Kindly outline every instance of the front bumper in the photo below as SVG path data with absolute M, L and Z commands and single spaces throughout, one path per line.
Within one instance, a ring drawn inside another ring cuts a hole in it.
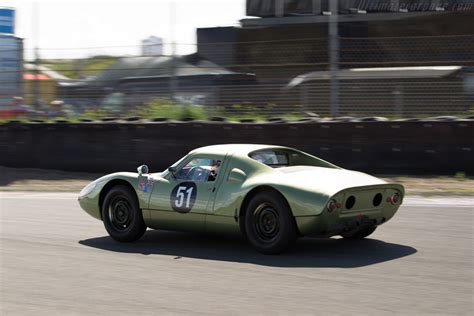
M 93 217 L 99 220 L 102 220 L 102 218 L 99 205 L 97 198 L 91 198 L 88 196 L 83 196 L 78 198 L 78 201 L 81 208 L 87 213 Z

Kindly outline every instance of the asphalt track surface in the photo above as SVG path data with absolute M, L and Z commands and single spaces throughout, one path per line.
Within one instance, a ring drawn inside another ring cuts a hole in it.
M 80 209 L 74 194 L 38 193 L 0 193 L 1 227 L 1 272 L 0 315 L 45 314 L 52 315 L 89 314 L 220 314 L 296 315 L 303 314 L 408 314 L 413 315 L 428 314 L 473 315 L 473 201 L 468 199 L 435 200 L 407 199 L 395 218 L 375 232 L 369 239 L 353 242 L 340 239 L 301 239 L 290 253 L 278 256 L 267 256 L 256 253 L 243 239 L 159 231 L 148 231 L 142 240 L 134 244 L 119 244 L 109 238 L 100 222 L 90 217 Z

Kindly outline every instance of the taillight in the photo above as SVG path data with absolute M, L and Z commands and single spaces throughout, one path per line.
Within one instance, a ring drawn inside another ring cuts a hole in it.
M 331 199 L 328 204 L 327 207 L 328 211 L 331 212 L 340 207 L 341 205 L 337 203 L 334 199 Z
M 387 202 L 388 202 L 393 205 L 397 204 L 399 202 L 400 198 L 400 194 L 398 193 L 394 193 L 393 195 L 387 198 Z

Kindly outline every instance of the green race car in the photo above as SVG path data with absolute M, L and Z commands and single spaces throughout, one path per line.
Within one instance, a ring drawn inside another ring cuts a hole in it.
M 223 233 L 242 233 L 257 250 L 266 254 L 281 253 L 290 247 L 299 236 L 311 236 L 328 237 L 339 235 L 351 239 L 363 238 L 371 234 L 377 227 L 392 218 L 402 202 L 405 188 L 398 184 L 389 184 L 375 177 L 359 172 L 343 169 L 316 157 L 292 148 L 267 145 L 229 144 L 204 147 L 193 150 L 162 173 L 148 173 L 148 167 L 144 165 L 138 168 L 138 173 L 123 172 L 110 174 L 96 180 L 84 187 L 79 196 L 79 204 L 88 214 L 102 221 L 109 235 L 117 241 L 130 242 L 137 240 L 145 233 L 147 227 L 155 229 Z

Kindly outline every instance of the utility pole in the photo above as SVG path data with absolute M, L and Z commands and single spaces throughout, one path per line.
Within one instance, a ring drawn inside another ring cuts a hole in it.
M 33 38 L 35 44 L 34 51 L 34 67 L 33 71 L 34 75 L 34 79 L 32 84 L 33 104 L 36 111 L 40 110 L 40 97 L 39 74 L 39 60 L 38 37 L 39 32 L 38 27 L 38 18 L 39 20 L 37 3 L 36 0 L 33 4 Z
M 334 117 L 339 115 L 339 82 L 338 78 L 339 66 L 339 49 L 338 18 L 338 4 L 339 0 L 329 0 L 329 11 L 332 13 L 329 17 L 328 35 L 329 39 L 329 51 L 330 73 L 330 92 L 331 114 Z
M 176 53 L 175 32 L 174 26 L 175 20 L 175 3 L 171 1 L 170 6 L 170 25 L 171 49 L 170 68 L 169 93 L 171 101 L 175 101 L 176 97 L 175 95 L 177 86 L 176 77 L 176 62 L 175 58 Z
M 41 106 L 40 101 L 40 96 L 39 75 L 39 56 L 38 47 L 35 47 L 34 52 L 34 68 L 33 73 L 34 71 L 34 77 L 32 89 L 33 95 L 33 103 L 35 110 L 39 111 Z

